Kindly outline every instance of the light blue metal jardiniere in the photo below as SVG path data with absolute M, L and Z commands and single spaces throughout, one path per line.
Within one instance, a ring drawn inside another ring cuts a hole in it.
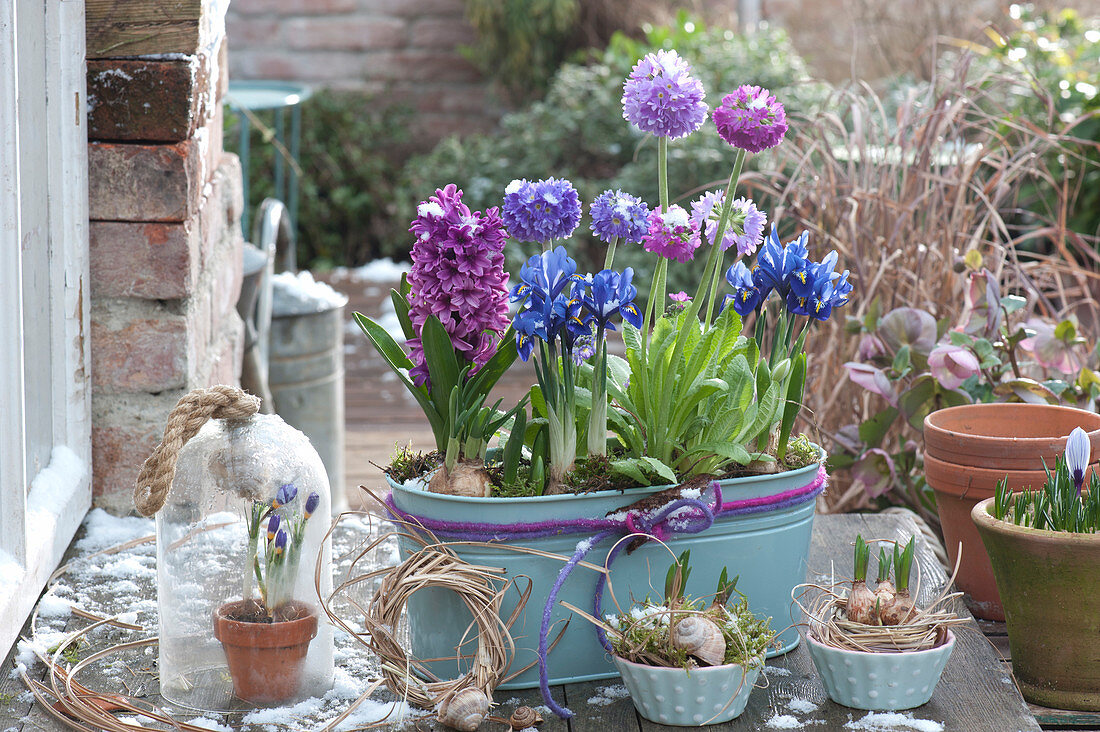
M 676 553 L 690 548 L 693 569 L 686 592 L 694 597 L 711 594 L 723 566 L 739 578 L 737 588 L 747 596 L 753 613 L 772 618 L 773 627 L 785 629 L 778 635 L 779 654 L 792 650 L 800 639 L 792 626 L 791 589 L 805 579 L 816 497 L 824 486 L 824 472 L 815 464 L 795 471 L 719 481 L 722 504 L 744 507 L 736 513 L 719 513 L 703 532 L 688 535 L 666 534 L 666 541 Z M 639 488 L 618 492 L 515 498 L 473 498 L 439 494 L 392 483 L 391 505 L 400 512 L 420 519 L 427 525 L 496 525 L 504 528 L 518 524 L 575 523 L 581 519 L 602 520 L 639 499 L 661 491 L 664 487 Z M 511 630 L 518 651 L 510 671 L 527 668 L 499 688 L 529 688 L 539 686 L 538 649 L 543 610 L 565 562 L 508 549 L 518 545 L 569 558 L 580 552 L 596 531 L 511 540 L 506 530 L 501 532 L 499 546 L 453 543 L 455 554 L 472 564 L 506 568 L 506 578 L 530 578 L 531 592 L 525 609 Z M 415 593 L 407 604 L 413 655 L 419 659 L 455 657 L 457 644 L 464 641 L 463 653 L 473 654 L 476 634 L 469 633 L 472 616 L 456 595 L 445 590 L 431 589 Z M 613 677 L 619 674 L 589 623 L 574 617 L 547 655 L 550 684 L 559 684 Z M 672 560 L 668 551 L 651 541 L 631 553 L 621 550 L 614 562 L 613 590 L 621 605 L 661 594 L 665 573 Z M 581 565 L 572 570 L 556 599 L 591 610 L 599 573 Z M 625 531 L 604 539 L 584 556 L 585 561 L 602 567 L 613 544 Z M 427 664 L 441 678 L 455 678 L 466 669 L 457 660 Z M 555 640 L 571 613 L 556 603 L 552 606 L 550 639 Z M 504 598 L 500 617 L 508 619 L 520 595 L 513 589 Z M 617 612 L 605 588 L 601 603 L 604 612 Z M 400 545 L 403 555 L 416 548 L 407 542 Z

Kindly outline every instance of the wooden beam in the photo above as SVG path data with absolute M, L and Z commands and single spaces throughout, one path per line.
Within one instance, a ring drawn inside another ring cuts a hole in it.
M 204 0 L 159 0 L 153 3 L 146 0 L 85 0 L 87 58 L 122 57 L 155 54 L 195 54 L 202 44 L 202 20 Z

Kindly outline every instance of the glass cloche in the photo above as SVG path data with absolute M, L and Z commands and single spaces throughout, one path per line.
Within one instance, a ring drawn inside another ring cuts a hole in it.
M 333 635 L 317 597 L 331 592 L 331 546 L 325 540 L 330 514 L 329 484 L 322 461 L 306 437 L 274 415 L 257 415 L 241 420 L 211 420 L 181 448 L 168 500 L 156 515 L 160 649 L 159 662 L 161 693 L 167 701 L 198 710 L 223 711 L 242 707 L 242 701 L 259 706 L 281 705 L 324 693 L 333 683 Z

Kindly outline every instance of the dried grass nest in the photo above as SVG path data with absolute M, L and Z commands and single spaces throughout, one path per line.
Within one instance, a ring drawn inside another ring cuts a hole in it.
M 428 533 L 409 531 L 396 534 L 420 545 L 400 564 L 359 574 L 354 566 L 394 533 L 380 536 L 360 550 L 348 573 L 348 578 L 337 586 L 322 604 L 330 620 L 368 648 L 380 659 L 384 683 L 397 696 L 423 708 L 430 709 L 446 703 L 458 693 L 472 687 L 481 691 L 491 701 L 493 689 L 505 680 L 516 649 L 509 630 L 523 608 L 529 589 L 523 594 L 517 610 L 505 621 L 500 616 L 501 600 L 511 585 L 501 581 L 502 569 L 473 565 L 461 559 L 450 549 Z M 455 679 L 440 679 L 419 660 L 410 656 L 397 631 L 403 610 L 413 593 L 428 588 L 442 588 L 455 592 L 470 611 L 473 621 L 461 640 L 459 648 L 476 638 L 477 652 L 463 655 L 472 661 L 468 672 Z M 333 609 L 333 603 L 342 597 L 357 611 L 359 628 Z M 381 582 L 365 607 L 355 599 L 356 588 L 380 578 Z
M 846 603 L 851 582 L 841 581 L 826 585 L 811 583 L 797 585 L 792 591 L 792 598 L 806 617 L 806 632 L 823 645 L 843 650 L 866 652 L 891 653 L 927 650 L 946 642 L 948 627 L 965 623 L 966 619 L 958 616 L 949 606 L 955 599 L 962 596 L 962 592 L 947 592 L 953 585 L 959 566 L 957 560 L 953 572 L 935 599 L 924 608 L 916 607 L 916 614 L 904 623 L 889 626 L 860 623 L 848 620 L 846 612 Z M 912 597 L 920 597 L 921 575 L 919 563 L 915 563 L 917 577 Z

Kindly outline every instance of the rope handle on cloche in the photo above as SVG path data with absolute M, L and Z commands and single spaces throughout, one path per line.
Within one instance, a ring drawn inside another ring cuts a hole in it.
M 183 396 L 169 414 L 162 439 L 144 463 L 137 478 L 134 493 L 134 504 L 142 516 L 150 516 L 156 513 L 165 503 L 174 478 L 180 450 L 202 427 L 209 419 L 245 419 L 257 413 L 262 400 L 236 387 L 223 385 L 216 385 L 211 387 L 196 389 Z

